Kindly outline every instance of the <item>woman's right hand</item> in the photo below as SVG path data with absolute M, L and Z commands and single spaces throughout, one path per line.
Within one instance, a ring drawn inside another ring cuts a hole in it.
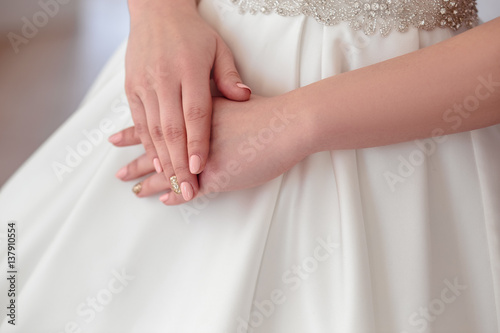
M 185 200 L 189 200 L 198 194 L 199 187 L 196 175 L 203 171 L 209 152 L 212 107 L 211 102 L 210 80 L 211 74 L 219 91 L 227 98 L 237 101 L 249 100 L 251 90 L 243 84 L 234 64 L 232 53 L 218 34 L 200 17 L 194 0 L 128 0 L 131 16 L 131 27 L 126 56 L 126 90 L 137 134 L 146 151 L 148 158 L 153 162 L 158 173 L 163 173 L 167 180 L 172 176 L 176 176 Z

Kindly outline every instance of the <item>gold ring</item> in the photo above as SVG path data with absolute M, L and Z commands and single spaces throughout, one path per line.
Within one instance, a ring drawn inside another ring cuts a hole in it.
M 181 190 L 177 180 L 177 178 L 176 176 L 172 176 L 171 178 L 170 176 L 170 181 L 172 189 L 176 194 L 181 194 Z
M 137 195 L 141 192 L 142 188 L 142 183 L 140 182 L 133 186 L 132 191 Z

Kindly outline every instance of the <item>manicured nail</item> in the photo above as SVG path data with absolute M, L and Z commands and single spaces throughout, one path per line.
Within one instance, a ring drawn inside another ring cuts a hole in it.
M 169 201 L 168 200 L 170 193 L 166 193 L 164 194 L 161 196 L 160 196 L 159 200 L 163 202 Z
M 161 173 L 163 171 L 162 168 L 162 167 L 158 158 L 154 158 L 153 162 L 155 169 L 157 173 Z
M 121 179 L 123 180 L 125 177 L 127 173 L 127 167 L 124 167 L 120 169 L 115 175 L 116 178 Z
M 177 194 L 181 194 L 181 189 L 178 183 L 177 177 L 175 175 L 170 177 L 171 189 Z
M 240 88 L 248 89 L 250 92 L 250 93 L 252 92 L 251 88 L 246 85 L 242 83 L 236 83 L 236 86 Z
M 190 167 L 190 172 L 193 174 L 198 174 L 200 170 L 201 166 L 201 158 L 197 155 L 192 155 L 190 158 L 189 169 Z
M 117 133 L 113 135 L 108 138 L 108 141 L 114 144 L 115 144 L 121 141 L 121 140 L 123 136 L 124 135 L 120 132 L 118 133 Z
M 137 184 L 133 186 L 132 191 L 137 195 L 141 192 L 142 188 L 142 183 L 137 183 Z
M 183 182 L 181 185 L 181 190 L 184 200 L 187 201 L 191 200 L 193 197 L 193 189 L 191 185 L 187 182 Z

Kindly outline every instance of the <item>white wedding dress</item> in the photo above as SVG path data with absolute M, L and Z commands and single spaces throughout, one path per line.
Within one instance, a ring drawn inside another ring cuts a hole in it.
M 257 188 L 221 194 L 181 206 L 167 207 L 156 198 L 138 199 L 131 191 L 132 183 L 124 183 L 113 177 L 117 170 L 143 152 L 142 146 L 116 149 L 105 140 L 111 134 L 132 124 L 124 92 L 124 64 L 125 46 L 120 48 L 103 71 L 78 110 L 19 170 L 0 191 L 1 250 L 0 265 L 7 272 L 7 222 L 16 221 L 16 325 L 10 324 L 7 293 L 11 282 L 0 279 L 1 333 L 89 333 L 155 332 L 187 333 L 383 333 L 411 333 L 418 332 L 489 333 L 500 331 L 500 125 L 439 138 L 366 149 L 324 152 L 313 154 L 281 176 Z M 242 79 L 257 95 L 274 96 L 336 74 L 392 58 L 447 39 L 456 33 L 449 29 L 393 31 L 387 36 L 376 34 L 367 37 L 344 22 L 328 27 L 305 15 L 286 17 L 274 14 L 242 15 L 228 0 L 201 0 L 199 12 L 218 31 L 233 51 Z

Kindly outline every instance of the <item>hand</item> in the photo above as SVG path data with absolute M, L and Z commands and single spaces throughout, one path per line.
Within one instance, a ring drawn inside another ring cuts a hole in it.
M 228 98 L 239 101 L 248 100 L 251 93 L 249 88 L 243 85 L 234 64 L 232 54 L 221 38 L 198 14 L 194 1 L 177 1 L 158 1 L 130 2 L 131 28 L 126 57 L 126 91 L 138 137 L 144 146 L 148 158 L 153 164 L 158 173 L 163 173 L 166 178 L 176 175 L 185 200 L 189 200 L 196 195 L 198 189 L 197 174 L 204 170 L 209 150 L 211 111 L 211 94 L 209 85 L 211 72 L 220 92 Z
M 210 145 L 210 152 L 205 169 L 199 176 L 200 188 L 199 194 L 236 190 L 253 187 L 264 183 L 282 174 L 309 154 L 310 148 L 308 131 L 309 123 L 303 114 L 290 114 L 286 108 L 281 98 L 265 98 L 253 96 L 248 102 L 236 102 L 221 98 L 213 98 L 213 107 L 212 134 Z M 167 205 L 174 205 L 186 202 L 179 196 L 173 195 L 169 192 L 170 184 L 165 178 L 158 175 L 151 175 L 141 183 L 142 188 L 137 196 L 144 197 L 167 191 L 160 199 Z M 145 154 L 125 166 L 126 173 L 122 180 L 132 180 L 149 174 L 154 171 L 154 167 Z M 140 143 L 133 126 L 120 132 L 121 141 L 114 144 L 119 147 L 134 145 Z

